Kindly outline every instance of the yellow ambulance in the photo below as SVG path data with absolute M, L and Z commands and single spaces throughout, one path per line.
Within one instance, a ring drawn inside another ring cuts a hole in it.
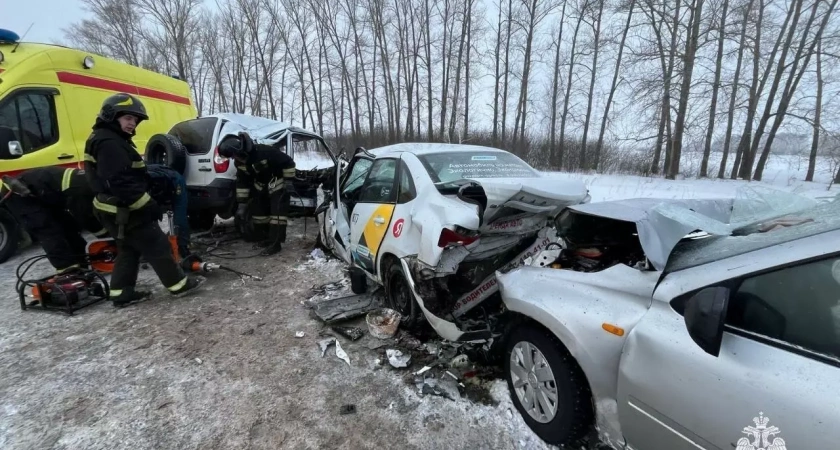
M 181 80 L 87 52 L 54 45 L 20 42 L 16 34 L 7 30 L 0 30 L 0 175 L 14 175 L 31 168 L 55 165 L 74 167 L 82 167 L 85 143 L 103 100 L 116 92 L 126 92 L 138 96 L 143 102 L 150 118 L 139 126 L 133 139 L 141 155 L 150 137 L 159 133 L 166 133 L 176 123 L 198 117 L 198 112 L 192 100 L 188 84 Z M 6 261 L 15 251 L 20 232 L 8 213 L 0 208 L 0 262 Z

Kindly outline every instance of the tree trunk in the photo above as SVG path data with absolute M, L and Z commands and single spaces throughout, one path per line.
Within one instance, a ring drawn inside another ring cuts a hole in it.
M 527 103 L 529 82 L 531 66 L 531 61 L 534 35 L 537 18 L 537 0 L 532 0 L 529 9 L 529 24 L 526 37 L 526 45 L 524 57 L 522 81 L 521 82 L 520 93 L 515 121 L 513 140 L 513 146 L 516 146 L 517 140 L 520 135 L 524 139 L 524 131 L 527 113 Z
M 598 12 L 595 21 L 596 24 L 593 29 L 594 36 L 593 59 L 592 66 L 590 70 L 591 75 L 583 133 L 582 143 L 580 153 L 580 168 L 586 170 L 590 168 L 597 169 L 598 161 L 595 161 L 592 167 L 588 167 L 586 159 L 587 152 L 588 134 L 590 123 L 595 84 L 597 72 L 597 67 L 599 52 L 601 22 L 604 8 L 605 0 L 598 0 Z
M 467 51 L 465 67 L 465 85 L 464 108 L 464 118 L 462 139 L 467 140 L 469 137 L 469 103 L 470 99 L 471 63 L 472 44 L 471 40 L 472 34 L 472 13 L 468 14 L 467 43 Z M 473 0 L 469 0 L 469 11 L 472 11 L 472 4 Z
M 685 51 L 683 59 L 683 76 L 676 121 L 670 169 L 666 176 L 669 179 L 674 179 L 679 172 L 683 137 L 689 97 L 697 47 L 698 45 L 700 24 L 702 20 L 702 9 L 704 0 L 695 0 L 690 17 L 689 23 L 692 26 L 689 38 L 687 39 Z
M 458 110 L 458 106 L 460 95 L 461 77 L 461 73 L 463 62 L 464 47 L 466 43 L 466 36 L 469 18 L 472 4 L 472 0 L 467 0 L 467 10 L 463 17 L 461 34 L 457 59 L 457 65 L 455 75 L 455 82 L 452 106 L 452 110 L 450 115 L 449 132 L 448 134 L 450 142 L 456 142 L 456 125 Z
M 727 126 L 724 139 L 723 149 L 723 153 L 718 173 L 718 178 L 722 180 L 725 176 L 725 172 L 730 149 L 734 117 L 735 107 L 737 100 L 737 94 L 740 81 L 740 77 L 744 51 L 749 13 L 751 11 L 754 0 L 750 0 L 744 12 L 741 30 L 737 61 L 733 81 L 732 93 L 730 99 L 727 122 Z
M 502 15 L 502 5 L 500 0 L 496 32 L 496 42 L 495 51 L 493 55 L 495 62 L 494 80 L 493 121 L 492 141 L 494 146 L 499 146 L 498 138 L 499 118 L 500 114 L 499 107 L 499 86 L 501 78 L 500 69 L 500 65 L 501 57 L 500 53 L 501 41 Z
M 820 2 L 815 2 L 804 32 L 785 87 L 772 126 L 758 162 L 753 179 L 760 182 L 770 152 L 773 141 L 787 113 L 787 109 L 802 77 L 807 69 L 817 43 L 821 40 L 822 35 L 835 8 L 838 0 L 833 0 L 825 14 L 814 39 L 805 51 L 807 35 L 816 17 Z M 804 61 L 799 70 L 799 65 L 804 53 Z
M 608 120 L 612 102 L 618 83 L 618 78 L 621 65 L 622 57 L 626 39 L 630 29 L 635 5 L 635 0 L 630 0 L 627 18 L 620 42 L 612 81 L 600 127 L 599 135 L 595 150 L 595 159 L 594 168 L 597 169 L 600 164 L 600 160 L 604 139 L 606 127 Z
M 431 36 L 430 13 L 430 9 L 429 0 L 425 0 L 425 34 L 426 38 L 425 45 L 425 49 L 427 72 L 427 97 L 428 105 L 427 112 L 428 116 L 427 129 L 427 138 L 429 141 L 433 141 L 433 108 L 432 85 L 432 70 L 431 47 Z
M 558 111 L 559 90 L 560 56 L 560 49 L 562 45 L 562 41 L 563 29 L 565 21 L 565 13 L 567 2 L 564 1 L 559 22 L 559 30 L 555 49 L 551 101 L 550 124 L 549 152 L 548 165 L 551 168 L 557 168 L 556 141 L 557 115 Z
M 822 66 L 821 61 L 822 43 L 821 39 L 817 42 L 816 59 L 816 69 L 817 85 L 816 100 L 811 150 L 809 158 L 809 164 L 806 176 L 805 181 L 813 181 L 817 156 L 819 148 L 820 128 L 820 124 L 822 104 L 823 87 L 824 83 L 822 75 Z
M 726 23 L 726 17 L 728 12 L 729 0 L 724 0 L 723 3 L 718 35 L 718 45 L 717 56 L 710 109 L 709 120 L 700 172 L 700 177 L 704 178 L 708 176 L 708 167 L 712 140 L 714 133 L 716 109 L 721 77 L 724 47 L 724 43 Z
M 675 57 L 677 52 L 677 44 L 678 30 L 680 23 L 679 13 L 682 0 L 677 0 L 673 22 L 671 30 L 671 41 L 669 51 L 669 58 L 668 71 L 665 80 L 665 96 L 663 100 L 663 108 L 666 112 L 665 129 L 665 157 L 663 170 L 666 175 L 668 174 L 672 163 L 674 134 L 672 129 L 671 116 L 671 87 L 673 75 Z
M 443 42 L 441 47 L 442 81 L 441 94 L 440 98 L 441 104 L 439 138 L 442 140 L 444 136 L 446 123 L 445 121 L 447 114 L 447 101 L 449 94 L 449 86 L 451 65 L 452 49 L 452 35 L 448 25 L 450 21 L 450 0 L 444 0 L 444 13 L 442 18 L 443 30 Z
M 569 64 L 569 69 L 566 84 L 566 89 L 563 110 L 561 117 L 560 134 L 559 143 L 560 149 L 558 157 L 558 169 L 562 170 L 564 161 L 565 151 L 565 136 L 566 124 L 571 95 L 572 77 L 573 73 L 577 38 L 584 15 L 581 13 L 577 20 L 573 36 Z
M 507 112 L 508 98 L 509 82 L 510 68 L 509 59 L 511 35 L 512 11 L 512 0 L 508 0 L 508 12 L 506 17 L 507 23 L 507 29 L 505 49 L 504 80 L 504 85 L 502 98 L 501 140 L 503 145 L 507 143 L 506 126 Z

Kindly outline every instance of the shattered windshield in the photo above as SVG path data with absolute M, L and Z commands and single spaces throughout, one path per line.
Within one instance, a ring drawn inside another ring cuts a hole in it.
M 481 178 L 520 178 L 525 177 L 532 178 L 540 176 L 538 172 L 513 154 L 497 151 L 463 151 L 417 155 L 435 183 L 447 183 L 464 179 Z
M 765 199 L 763 207 L 760 203 L 742 204 L 742 212 L 737 215 L 733 214 L 733 226 L 730 236 L 708 236 L 695 239 L 687 239 L 677 245 L 672 253 L 667 266 L 667 271 L 677 271 L 784 243 L 827 232 L 840 229 L 840 202 L 836 199 L 826 203 L 807 202 L 798 206 L 786 202 L 784 197 Z M 770 214 L 773 209 L 771 205 L 775 205 L 782 214 Z M 799 210 L 795 212 L 785 213 L 785 211 Z

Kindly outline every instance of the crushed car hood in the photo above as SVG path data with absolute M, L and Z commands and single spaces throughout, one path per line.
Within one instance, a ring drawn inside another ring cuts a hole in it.
M 470 181 L 480 184 L 487 198 L 487 203 L 483 213 L 482 223 L 489 224 L 502 217 L 524 212 L 549 217 L 554 216 L 568 206 L 583 203 L 589 201 L 588 190 L 583 182 L 563 180 L 545 177 L 529 178 L 471 178 Z
M 698 229 L 698 222 L 726 223 L 730 217 L 733 199 L 697 200 L 682 200 L 638 198 L 622 200 L 601 202 L 570 206 L 569 209 L 579 213 L 616 220 L 635 223 L 642 248 L 647 258 L 658 271 L 663 269 L 674 246 L 685 236 Z M 706 226 L 712 231 L 727 233 L 724 229 Z M 662 214 L 663 209 L 667 214 Z
M 712 235 L 728 236 L 737 229 L 798 212 L 814 206 L 816 201 L 802 196 L 759 186 L 750 186 L 739 189 L 734 198 L 709 199 L 670 199 L 640 198 L 571 205 L 568 209 L 578 213 L 635 223 L 640 243 L 647 258 L 657 270 L 664 270 L 669 257 L 677 243 L 693 232 L 700 231 Z

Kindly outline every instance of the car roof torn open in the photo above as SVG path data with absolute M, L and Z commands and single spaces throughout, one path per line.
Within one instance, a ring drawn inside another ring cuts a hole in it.
M 676 266 L 668 263 L 671 254 L 682 240 L 694 232 L 704 232 L 707 237 L 735 237 L 739 232 L 762 223 L 813 210 L 819 207 L 840 213 L 840 207 L 819 205 L 815 201 L 798 195 L 759 186 L 748 186 L 739 190 L 734 198 L 708 199 L 667 199 L 639 198 L 574 205 L 568 208 L 576 213 L 635 223 L 640 243 L 648 259 L 657 271 L 676 270 Z

